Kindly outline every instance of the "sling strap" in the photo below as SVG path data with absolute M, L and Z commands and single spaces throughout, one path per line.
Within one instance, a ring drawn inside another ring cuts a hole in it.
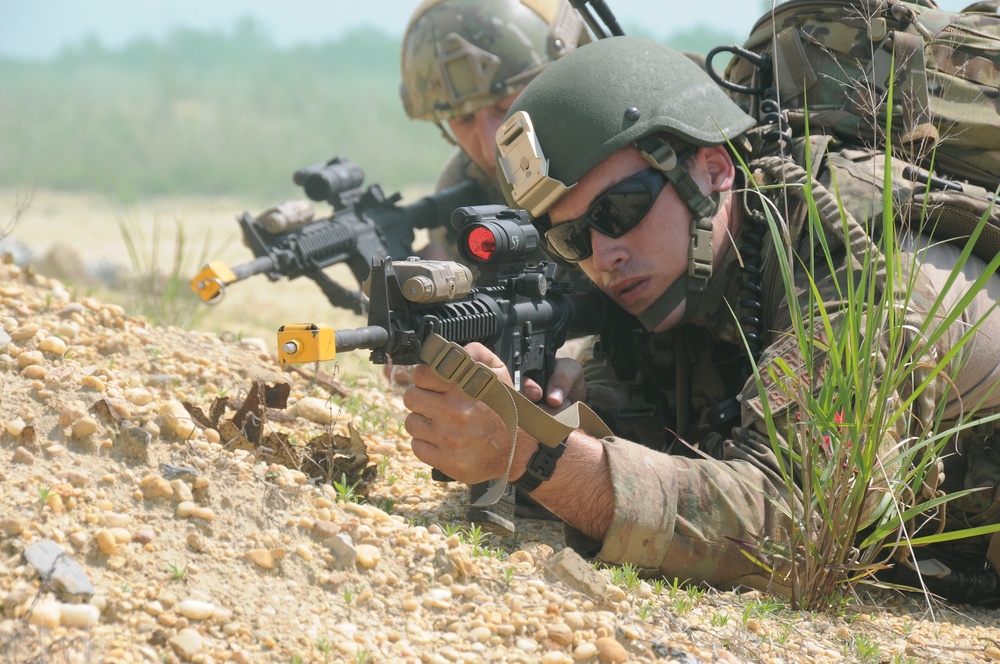
M 550 415 L 519 392 L 499 379 L 494 371 L 484 364 L 473 360 L 463 347 L 433 332 L 424 340 L 418 357 L 435 371 L 436 375 L 447 382 L 457 384 L 468 397 L 483 402 L 501 417 L 511 435 L 511 449 L 502 481 L 497 481 L 472 505 L 478 507 L 492 506 L 501 498 L 507 486 L 514 453 L 518 427 L 548 447 L 556 448 L 573 430 L 580 429 L 597 439 L 612 435 L 611 430 L 585 403 L 577 402 L 555 415 Z

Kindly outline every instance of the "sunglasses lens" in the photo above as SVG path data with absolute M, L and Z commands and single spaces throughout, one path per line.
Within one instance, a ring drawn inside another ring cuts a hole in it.
M 654 196 L 643 181 L 633 178 L 620 184 L 596 201 L 589 213 L 590 225 L 606 235 L 617 238 L 631 230 L 646 214 L 651 206 Z
M 661 172 L 653 168 L 648 168 L 613 186 L 596 199 L 586 214 L 574 220 L 558 224 L 545 233 L 550 251 L 567 262 L 580 262 L 591 255 L 590 228 L 594 228 L 602 234 L 615 238 L 621 237 L 637 225 L 646 215 L 665 184 L 666 178 Z
M 551 253 L 564 260 L 571 263 L 579 262 L 591 255 L 590 237 L 590 230 L 585 225 L 571 222 L 555 226 L 544 234 Z

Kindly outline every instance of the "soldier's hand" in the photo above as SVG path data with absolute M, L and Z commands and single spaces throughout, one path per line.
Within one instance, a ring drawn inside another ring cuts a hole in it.
M 414 369 L 412 385 L 403 394 L 404 405 L 412 412 L 405 419 L 405 427 L 412 437 L 412 450 L 420 460 L 440 470 L 456 480 L 471 484 L 499 477 L 504 474 L 510 450 L 511 438 L 507 426 L 493 410 L 484 403 L 468 398 L 456 384 L 442 381 L 428 365 L 419 365 Z M 472 358 L 491 368 L 506 384 L 511 385 L 509 374 L 498 357 L 480 344 L 474 343 L 465 347 Z M 518 446 L 527 452 L 516 456 L 513 468 L 522 473 L 528 458 L 533 451 L 530 446 Z
M 567 358 L 558 358 L 553 371 L 547 380 L 544 404 L 554 409 L 559 410 L 576 401 L 581 401 L 586 395 L 584 377 L 582 367 L 577 361 Z M 521 391 L 525 397 L 537 403 L 542 400 L 543 395 L 541 385 L 529 379 L 525 381 Z

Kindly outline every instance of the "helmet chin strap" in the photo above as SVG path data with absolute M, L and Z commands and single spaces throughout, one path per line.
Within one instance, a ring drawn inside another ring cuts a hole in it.
M 688 274 L 683 274 L 660 295 L 653 303 L 636 317 L 647 331 L 653 331 L 669 314 L 675 310 L 688 295 Z M 684 316 L 687 318 L 687 309 Z
M 645 160 L 664 173 L 691 212 L 689 259 L 688 271 L 667 288 L 651 305 L 638 315 L 638 319 L 645 329 L 652 331 L 687 298 L 685 312 L 679 323 L 687 322 L 695 315 L 712 275 L 712 250 L 713 222 L 725 198 L 718 192 L 713 192 L 708 196 L 704 195 L 683 164 L 690 154 L 679 157 L 668 142 L 657 136 L 649 136 L 635 142 Z

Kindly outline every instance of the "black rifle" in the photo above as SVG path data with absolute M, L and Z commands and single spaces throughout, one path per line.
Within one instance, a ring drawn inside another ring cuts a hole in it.
M 283 326 L 278 331 L 279 361 L 296 363 L 335 359 L 336 353 L 369 348 L 371 361 L 378 364 L 412 365 L 426 361 L 422 354 L 432 333 L 461 345 L 478 341 L 492 350 L 505 364 L 518 391 L 524 378 L 530 378 L 543 386 L 554 365 L 558 348 L 569 338 L 593 334 L 600 330 L 616 305 L 598 292 L 576 292 L 574 283 L 554 281 L 555 264 L 543 262 L 532 266 L 527 262 L 539 245 L 539 232 L 529 223 L 527 212 L 498 205 L 456 208 L 451 221 L 460 229 L 459 252 L 479 272 L 474 285 L 471 269 L 453 261 L 428 261 L 412 258 L 405 261 L 374 260 L 366 289 L 369 299 L 368 326 L 340 331 L 314 324 Z M 514 491 L 510 487 L 500 502 L 488 509 L 472 510 L 466 516 L 496 530 L 513 532 Z M 496 482 L 471 486 L 473 502 Z
M 361 292 L 339 285 L 322 270 L 329 266 L 344 262 L 360 284 L 368 277 L 372 260 L 391 257 L 404 258 L 411 255 L 415 229 L 427 229 L 446 225 L 453 209 L 483 197 L 481 186 L 470 180 L 423 198 L 408 206 L 399 206 L 400 193 L 386 197 L 378 184 L 362 189 L 363 171 L 355 164 L 339 156 L 326 162 L 298 170 L 292 178 L 312 201 L 327 201 L 334 209 L 331 217 L 312 221 L 312 206 L 306 202 L 290 201 L 254 217 L 244 211 L 238 218 L 245 244 L 254 253 L 254 260 L 231 268 L 220 262 L 211 262 L 191 280 L 191 287 L 205 303 L 219 302 L 228 284 L 262 273 L 272 281 L 306 276 L 317 283 L 332 305 L 364 314 L 367 301 Z

